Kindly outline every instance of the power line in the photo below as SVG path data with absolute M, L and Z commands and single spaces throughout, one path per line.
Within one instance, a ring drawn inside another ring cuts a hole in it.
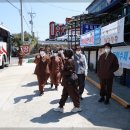
M 18 8 L 8 0 L 5 0 L 10 4 L 14 7 L 14 8 L 18 10 L 19 12 L 20 13 L 20 9 Z M 22 17 L 23 17 L 26 24 L 29 30 L 31 30 L 23 14 Z M 20 14 L 20 15 L 21 15 L 22 14 Z
M 31 26 L 31 29 L 32 37 L 34 37 L 33 26 L 33 17 L 37 14 L 33 12 L 32 13 L 32 9 L 30 13 L 29 11 L 28 14 L 29 14 L 31 18 L 30 22 Z
M 25 20 L 25 16 L 23 16 L 25 22 L 29 30 L 31 30 L 31 28 L 30 28 L 28 23 L 26 19 Z M 27 8 L 26 7 L 24 0 L 23 3 L 24 1 L 24 6 L 23 6 L 26 11 L 24 12 L 28 13 L 29 12 Z
M 11 5 L 19 11 L 21 10 L 18 8 L 8 0 L 6 0 L 7 2 L 11 4 Z
M 24 16 L 23 17 L 25 22 L 29 30 L 31 30 L 29 26 L 27 21 L 26 20 Z
M 81 11 L 70 9 L 59 6 L 52 4 L 48 4 L 47 2 L 48 5 L 53 7 L 63 9 L 67 11 L 80 12 L 81 12 Z

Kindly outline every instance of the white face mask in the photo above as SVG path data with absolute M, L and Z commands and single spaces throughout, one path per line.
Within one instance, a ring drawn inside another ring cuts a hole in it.
M 110 48 L 105 48 L 105 52 L 108 53 L 110 52 Z
M 63 54 L 63 50 L 61 50 L 57 53 L 62 54 Z
M 76 51 L 76 53 L 77 55 L 81 54 L 81 51 Z
M 40 51 L 40 53 L 41 57 L 45 56 L 45 52 L 44 51 Z
M 53 53 L 54 56 L 57 56 L 57 53 Z

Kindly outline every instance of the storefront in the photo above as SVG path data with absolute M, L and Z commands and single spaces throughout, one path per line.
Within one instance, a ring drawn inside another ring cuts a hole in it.
M 122 18 L 105 26 L 96 28 L 95 29 L 88 32 L 82 35 L 81 34 L 80 45 L 83 49 L 84 47 L 84 50 L 88 51 L 88 53 L 86 53 L 88 57 L 88 65 L 90 70 L 94 70 L 96 73 L 97 64 L 96 66 L 99 57 L 104 51 L 105 50 L 101 49 L 104 44 L 108 42 L 112 44 L 113 48 L 112 47 L 112 52 L 117 56 L 119 63 L 120 67 L 118 71 L 115 74 L 116 77 L 120 78 L 119 82 L 124 85 L 130 86 L 130 50 L 130 46 L 128 42 L 126 45 L 125 32 L 125 17 Z

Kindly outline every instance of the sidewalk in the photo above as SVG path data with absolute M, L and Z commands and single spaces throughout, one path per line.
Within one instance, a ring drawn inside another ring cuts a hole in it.
M 127 102 L 128 104 L 129 105 L 125 107 L 130 107 L 129 104 L 130 106 L 130 88 L 129 88 L 126 86 L 124 86 L 120 84 L 117 82 L 116 81 L 114 78 L 113 85 L 113 94 L 114 94 L 120 98 L 124 100 L 124 102 Z M 89 78 L 97 83 L 98 84 L 94 86 L 98 87 L 96 86 L 99 85 L 99 80 L 96 73 L 93 71 L 89 71 L 88 75 L 88 79 Z M 116 101 L 120 103 L 119 99 L 115 99 Z M 92 84 L 94 83 L 92 82 L 91 82 Z
M 60 85 L 58 91 L 51 89 L 49 84 L 45 86 L 45 93 L 42 97 L 38 96 L 38 90 L 37 79 L 33 72 L 34 72 L 35 64 L 31 63 L 25 63 L 21 66 L 13 65 L 3 71 L 0 76 L 1 80 L 0 81 L 0 128 L 41 128 L 42 130 L 47 129 L 54 129 L 54 128 L 62 130 L 66 129 L 71 130 L 80 130 L 84 129 L 95 130 L 130 130 L 130 114 L 129 116 L 130 111 L 129 109 L 125 109 L 113 100 L 111 100 L 109 105 L 105 105 L 104 103 L 98 103 L 97 101 L 99 98 L 99 90 L 94 87 L 86 81 L 85 90 L 83 95 L 84 99 L 81 102 L 81 106 L 83 111 L 79 113 L 72 113 L 71 110 L 74 107 L 69 97 L 64 108 L 65 112 L 64 113 L 54 112 L 53 109 L 57 107 L 62 91 L 63 87 Z

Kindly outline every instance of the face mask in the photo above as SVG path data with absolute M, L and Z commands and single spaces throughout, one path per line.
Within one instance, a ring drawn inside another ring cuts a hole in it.
M 57 56 L 57 53 L 53 53 L 54 56 Z
M 105 52 L 108 53 L 110 52 L 110 48 L 105 48 Z
M 41 57 L 45 56 L 45 52 L 44 51 L 40 51 L 40 53 Z
M 63 54 L 63 50 L 61 50 L 60 49 L 59 54 Z
M 76 51 L 76 53 L 78 56 L 81 52 L 82 51 Z

